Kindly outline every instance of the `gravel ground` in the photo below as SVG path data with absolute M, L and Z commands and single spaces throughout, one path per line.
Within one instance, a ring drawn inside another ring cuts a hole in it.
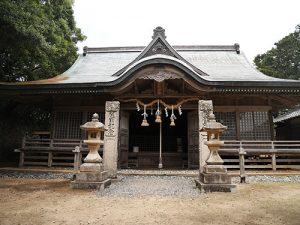
M 194 180 L 195 178 L 191 177 L 177 176 L 118 176 L 122 181 L 114 183 L 111 186 L 103 191 L 97 193 L 98 196 L 130 197 L 157 196 L 175 196 L 183 198 L 192 198 L 196 197 L 200 195 L 199 189 L 196 188 Z M 255 176 L 247 177 L 247 183 L 266 182 L 300 182 L 300 178 L 299 174 L 294 176 Z M 240 180 L 239 177 L 235 177 L 232 179 L 233 183 L 239 183 Z
M 246 181 L 247 183 L 262 182 L 300 182 L 300 175 L 296 175 L 280 176 L 261 175 L 260 175 L 256 176 L 248 176 L 246 177 Z M 240 182 L 240 178 L 238 177 L 233 177 L 232 179 L 233 183 L 238 183 Z
M 120 176 L 121 180 L 120 182 L 112 183 L 111 186 L 103 191 L 96 193 L 100 196 L 128 197 L 158 196 L 166 197 L 167 196 L 175 196 L 183 198 L 191 198 L 196 197 L 200 195 L 199 189 L 197 189 L 195 185 L 194 178 L 189 177 L 177 176 Z
M 196 172 L 190 171 L 162 171 L 156 175 L 151 175 L 151 171 L 145 171 L 143 175 L 130 175 L 129 171 L 122 170 L 123 175 L 118 175 L 120 182 L 113 182 L 111 186 L 103 191 L 97 191 L 97 196 L 132 197 L 155 196 L 175 196 L 181 198 L 194 198 L 200 195 L 199 191 L 196 187 L 194 182 L 195 176 L 190 176 Z M 0 177 L 26 178 L 33 179 L 72 179 L 73 175 L 72 173 L 58 173 L 36 172 L 5 171 L 0 171 Z M 263 176 L 250 176 L 246 178 L 246 183 L 271 182 L 300 182 L 300 175 L 276 176 L 265 175 Z M 233 177 L 231 182 L 238 184 L 240 180 L 239 177 Z M 176 176 L 172 176 L 171 173 L 176 174 Z
M 144 178 L 149 177 L 157 177 L 157 179 L 168 180 L 169 176 L 171 178 L 169 180 L 176 179 L 177 176 L 179 180 L 182 179 L 191 180 L 195 179 L 198 175 L 198 170 L 177 170 L 179 171 L 171 170 L 120 170 L 118 173 L 118 177 L 124 179 L 130 177 L 140 177 Z M 0 177 L 28 178 L 37 179 L 55 179 L 59 178 L 72 179 L 73 175 L 72 171 L 69 173 L 61 173 L 45 172 L 23 171 L 25 172 L 20 171 L 16 171 L 0 170 Z M 266 175 L 257 175 L 255 176 L 247 176 L 247 182 L 293 182 L 300 181 L 300 175 L 290 175 L 284 176 L 276 175 L 278 176 Z M 232 177 L 232 181 L 235 183 L 239 183 L 239 177 Z
M 65 179 L 70 179 L 74 176 L 73 175 L 72 173 L 58 173 L 40 172 L 36 172 L 30 171 L 30 172 L 12 171 L 0 171 L 0 177 L 4 177 L 21 178 L 40 179 L 56 179 L 60 178 Z

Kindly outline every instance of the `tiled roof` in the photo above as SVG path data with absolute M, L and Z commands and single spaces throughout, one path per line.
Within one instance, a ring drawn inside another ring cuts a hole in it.
M 300 81 L 280 79 L 268 76 L 260 72 L 253 67 L 242 53 L 238 44 L 230 45 L 209 45 L 171 46 L 165 39 L 164 28 L 158 27 L 154 29 L 153 39 L 148 46 L 144 47 L 139 46 L 129 47 L 115 47 L 93 48 L 84 47 L 84 52 L 69 69 L 62 74 L 51 79 L 14 83 L 1 83 L 7 87 L 16 88 L 22 85 L 27 89 L 31 85 L 40 84 L 44 87 L 50 84 L 58 88 L 65 86 L 98 86 L 112 86 L 124 81 L 139 68 L 146 65 L 161 63 L 173 65 L 183 70 L 201 84 L 228 87 L 243 87 L 247 86 L 260 88 L 269 87 L 283 88 L 283 92 L 295 91 L 300 92 Z M 263 89 L 259 91 L 270 91 Z
M 279 116 L 275 118 L 274 118 L 273 122 L 274 120 L 274 123 L 276 123 L 288 120 L 293 118 L 298 117 L 300 116 L 300 106 L 298 106 L 295 108 L 290 110 L 284 114 Z
M 187 61 L 199 69 L 208 74 L 209 75 L 201 78 L 210 81 L 277 81 L 284 82 L 288 80 L 279 79 L 267 76 L 255 69 L 248 61 L 243 53 L 237 54 L 237 53 L 233 46 L 174 46 L 174 49 Z M 59 83 L 80 83 L 103 82 L 108 82 L 116 80 L 118 77 L 112 76 L 117 72 L 130 63 L 139 55 L 142 50 L 142 47 L 124 47 L 122 48 L 95 48 L 92 52 L 88 52 L 86 56 L 80 55 L 79 57 L 72 67 L 62 74 L 68 77 L 68 79 L 59 80 Z M 175 57 L 174 60 L 178 60 Z

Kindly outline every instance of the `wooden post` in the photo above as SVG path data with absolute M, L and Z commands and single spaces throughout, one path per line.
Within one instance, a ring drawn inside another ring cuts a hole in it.
M 275 140 L 275 133 L 274 124 L 273 120 L 272 111 L 269 111 L 268 114 L 269 121 L 270 125 L 270 129 L 271 139 L 273 141 Z M 273 146 L 273 142 L 272 143 Z
M 276 168 L 276 155 L 274 146 L 274 142 L 273 141 L 271 142 L 272 146 L 272 153 L 273 151 L 272 156 L 272 170 L 274 170 L 275 172 Z
M 24 165 L 24 160 L 25 154 L 22 150 L 25 148 L 26 144 L 26 136 L 28 135 L 24 135 L 22 139 L 22 146 L 20 151 L 19 149 L 20 154 L 19 163 L 19 167 L 25 166 Z
M 52 167 L 53 157 L 53 153 L 52 152 L 48 152 L 48 167 Z M 53 147 L 53 139 L 51 139 L 49 144 L 50 150 L 51 151 Z
M 19 163 L 19 167 L 25 166 L 24 165 L 24 152 L 22 151 L 20 151 L 20 156 Z
M 52 167 L 53 158 L 53 154 L 54 153 L 50 152 L 48 154 L 48 167 Z
M 275 172 L 276 168 L 276 153 L 272 153 L 272 170 L 274 170 Z
M 272 170 L 275 171 L 276 171 L 276 153 L 272 153 Z
M 83 146 L 83 142 L 84 141 L 80 140 L 79 151 L 78 158 L 78 164 L 79 168 L 82 162 L 82 152 L 80 150 L 83 149 L 82 144 Z
M 24 135 L 22 139 L 22 144 L 21 148 L 24 149 L 26 145 L 26 135 Z
M 80 167 L 81 162 L 80 158 L 81 160 L 80 148 L 81 147 L 77 146 L 76 145 L 75 150 L 71 151 L 74 152 L 74 171 L 77 172 L 79 171 L 79 167 Z
M 245 167 L 245 161 L 244 156 L 246 153 L 242 147 L 241 143 L 240 141 L 239 155 L 240 171 L 240 183 L 246 183 Z
M 241 140 L 240 125 L 240 112 L 238 111 L 234 112 L 236 113 L 236 122 L 235 120 L 236 124 L 236 136 L 237 140 Z
M 49 144 L 51 149 L 52 147 L 53 149 L 53 139 L 51 139 Z

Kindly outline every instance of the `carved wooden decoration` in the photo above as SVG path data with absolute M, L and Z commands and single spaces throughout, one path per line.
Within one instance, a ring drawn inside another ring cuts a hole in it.
M 161 82 L 167 79 L 179 79 L 181 78 L 178 74 L 168 71 L 155 70 L 153 71 L 146 72 L 141 76 L 138 78 L 143 79 L 147 79 L 154 80 L 158 82 Z
M 151 56 L 157 54 L 161 54 L 171 56 L 177 58 L 171 51 L 161 40 L 157 40 L 145 54 L 143 58 L 146 57 Z

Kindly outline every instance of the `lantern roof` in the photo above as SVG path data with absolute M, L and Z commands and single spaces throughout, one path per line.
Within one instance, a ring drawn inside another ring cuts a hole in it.
M 96 113 L 94 113 L 92 117 L 92 121 L 87 122 L 83 125 L 80 126 L 81 129 L 88 131 L 92 131 L 99 130 L 99 131 L 104 130 L 102 131 L 106 130 L 105 127 L 105 125 L 103 123 L 99 122 L 99 115 Z
M 227 128 L 227 126 L 225 126 L 222 124 L 216 121 L 215 116 L 213 113 L 211 113 L 208 118 L 208 120 L 206 124 L 206 125 L 203 126 L 202 131 L 217 131 L 222 132 L 226 130 Z

